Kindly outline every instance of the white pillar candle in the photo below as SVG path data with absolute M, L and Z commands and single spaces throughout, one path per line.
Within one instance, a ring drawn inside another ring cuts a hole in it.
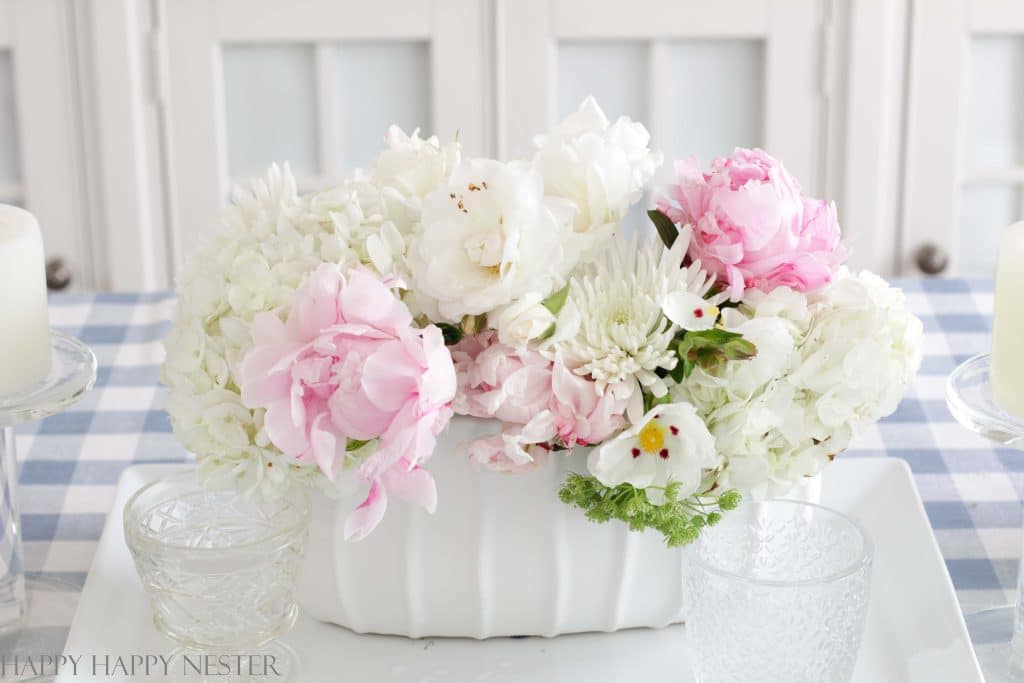
M 998 243 L 991 371 L 990 377 L 995 403 L 1009 414 L 1024 421 L 1024 221 L 1014 224 L 1003 230 Z
M 32 214 L 17 207 L 0 204 L 0 396 L 16 394 L 30 388 L 48 376 L 51 365 L 51 344 L 47 308 L 47 295 L 43 243 L 38 223 Z

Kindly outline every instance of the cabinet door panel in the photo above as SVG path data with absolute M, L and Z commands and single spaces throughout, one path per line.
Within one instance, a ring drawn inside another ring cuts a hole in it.
M 435 0 L 411 5 L 395 0 L 367 3 L 356 0 L 256 0 L 176 0 L 166 4 L 166 38 L 169 91 L 169 133 L 173 259 L 178 265 L 211 223 L 228 195 L 230 181 L 259 174 L 268 163 L 290 161 L 301 189 L 311 189 L 333 181 L 358 167 L 368 167 L 382 146 L 389 123 L 450 139 L 457 133 L 468 155 L 491 153 L 486 111 L 489 95 L 484 43 L 489 33 L 484 14 L 485 4 L 472 0 Z
M 446 138 L 454 136 L 458 130 L 436 131 L 431 115 L 430 70 L 430 45 L 425 41 L 355 42 L 339 44 L 335 49 L 335 75 L 334 90 L 340 130 L 336 152 L 338 163 L 346 170 L 367 169 L 381 149 L 386 129 L 391 124 L 397 124 L 409 133 L 418 128 L 423 136 L 435 133 Z
M 990 0 L 939 0 L 915 5 L 910 70 L 904 212 L 903 271 L 918 273 L 914 257 L 924 245 L 935 245 L 950 255 L 946 275 L 993 276 L 996 256 L 996 241 L 1000 230 L 1024 215 L 1024 4 Z
M 316 133 L 314 50 L 311 45 L 267 45 L 225 45 L 222 49 L 225 118 L 228 154 L 228 169 L 232 178 L 246 178 L 262 174 L 270 160 L 288 160 L 297 175 L 314 176 L 319 168 Z
M 811 192 L 823 190 L 821 157 L 824 129 L 818 65 L 822 58 L 822 4 L 815 0 L 778 1 L 738 0 L 712 4 L 686 1 L 667 3 L 650 0 L 626 4 L 609 1 L 555 0 L 521 0 L 504 4 L 497 24 L 503 49 L 498 58 L 503 89 L 499 97 L 499 150 L 508 157 L 529 154 L 532 136 L 546 130 L 560 116 L 574 109 L 586 94 L 595 95 L 610 117 L 626 114 L 648 125 L 655 145 L 665 150 L 668 157 L 698 155 L 706 160 L 737 145 L 759 145 L 783 159 Z

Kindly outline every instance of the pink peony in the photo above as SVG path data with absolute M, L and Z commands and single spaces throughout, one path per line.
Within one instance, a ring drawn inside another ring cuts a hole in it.
M 628 403 L 628 398 L 616 398 L 611 390 L 606 389 L 603 394 L 598 392 L 596 383 L 574 373 L 559 360 L 554 363 L 552 378 L 552 398 L 550 406 L 557 435 L 562 444 L 570 448 L 579 445 L 584 446 L 598 444 L 624 428 L 626 424 L 624 416 Z
M 266 408 L 264 423 L 268 439 L 285 454 L 303 462 L 314 462 L 332 481 L 346 462 L 348 441 L 377 440 L 376 450 L 359 465 L 357 477 L 371 485 L 367 498 L 346 520 L 345 537 L 360 539 L 372 531 L 384 514 L 388 492 L 434 511 L 437 493 L 431 475 L 419 466 L 433 453 L 437 434 L 447 425 L 456 388 L 454 365 L 438 328 L 413 329 L 409 310 L 378 277 L 362 269 L 343 275 L 336 266 L 326 264 L 317 269 L 304 288 L 298 291 L 285 323 L 272 313 L 258 314 L 252 325 L 253 345 L 238 367 L 242 401 L 248 408 Z
M 519 350 L 498 342 L 496 332 L 490 330 L 465 338 L 451 349 L 458 379 L 458 393 L 453 407 L 457 413 L 484 418 L 493 418 L 505 422 L 526 425 L 534 415 L 547 408 L 551 395 L 551 362 L 538 351 L 527 349 Z
M 679 184 L 667 188 L 667 196 L 657 200 L 658 208 L 679 225 L 689 224 L 694 227 L 688 254 L 727 286 L 732 300 L 739 300 L 747 287 L 768 290 L 784 284 L 798 291 L 811 291 L 828 284 L 846 256 L 834 204 L 804 197 L 796 180 L 790 176 L 781 163 L 761 150 L 737 148 L 730 157 L 715 159 L 709 173 L 703 173 L 697 160 L 676 161 Z
M 454 406 L 456 412 L 482 418 L 492 418 L 504 422 L 501 433 L 472 442 L 468 448 L 470 459 L 498 471 L 521 472 L 535 468 L 545 460 L 553 444 L 569 448 L 599 443 L 623 428 L 626 422 L 624 416 L 628 400 L 614 397 L 611 391 L 600 392 L 595 382 L 575 374 L 558 359 L 553 362 L 536 350 L 518 350 L 498 342 L 493 330 L 462 340 L 452 351 L 459 383 L 459 390 Z

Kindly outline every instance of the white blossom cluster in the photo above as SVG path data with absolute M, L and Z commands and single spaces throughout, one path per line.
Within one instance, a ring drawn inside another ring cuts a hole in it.
M 538 136 L 533 158 L 506 162 L 464 156 L 459 144 L 389 129 L 385 147 L 370 171 L 319 192 L 300 196 L 288 168 L 271 167 L 265 178 L 235 191 L 216 228 L 191 256 L 178 278 L 179 299 L 160 377 L 170 390 L 167 405 L 177 437 L 199 458 L 201 474 L 272 494 L 292 482 L 328 486 L 316 465 L 285 457 L 266 434 L 263 411 L 242 405 L 238 367 L 252 344 L 250 325 L 259 313 L 274 312 L 284 320 L 296 292 L 323 263 L 371 268 L 397 288 L 419 325 L 440 324 L 468 335 L 487 330 L 476 351 L 457 350 L 456 369 L 474 376 L 471 389 L 490 402 L 533 396 L 515 409 L 545 423 L 538 441 L 527 440 L 527 421 L 502 431 L 511 459 L 489 440 L 477 445 L 481 460 L 500 468 L 527 467 L 553 446 L 591 445 L 584 434 L 612 434 L 590 455 L 590 473 L 608 487 L 627 483 L 659 493 L 669 481 L 684 482 L 683 497 L 717 488 L 769 494 L 817 472 L 865 426 L 893 411 L 920 362 L 921 324 L 905 307 L 902 294 L 872 274 L 839 271 L 827 286 L 805 293 L 781 285 L 769 290 L 748 287 L 740 301 L 728 301 L 724 285 L 694 257 L 695 226 L 678 225 L 669 249 L 656 237 L 630 241 L 615 233 L 631 206 L 640 201 L 662 160 L 641 124 L 623 117 L 611 123 L 590 98 L 546 136 Z M 711 340 L 730 331 L 756 347 L 756 356 L 680 371 L 680 345 L 691 331 Z M 459 395 L 455 407 L 474 402 Z
M 757 346 L 758 355 L 749 361 L 727 364 L 725 371 L 714 377 L 698 368 L 687 381 L 673 388 L 673 399 L 693 403 L 706 422 L 725 464 L 718 481 L 721 486 L 767 495 L 788 491 L 801 477 L 817 474 L 827 462 L 845 449 L 852 438 L 873 422 L 894 411 L 906 387 L 920 366 L 921 322 L 906 310 L 903 293 L 870 272 L 853 273 L 843 270 L 831 285 L 807 295 L 782 286 L 769 292 L 751 292 L 741 306 L 723 311 L 724 328 L 740 333 Z

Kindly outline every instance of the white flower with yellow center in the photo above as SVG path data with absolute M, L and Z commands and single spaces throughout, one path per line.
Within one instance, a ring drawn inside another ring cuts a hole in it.
M 663 312 L 667 304 L 677 302 L 689 312 L 687 316 L 679 316 L 686 329 L 707 329 L 698 325 L 698 320 L 706 319 L 712 325 L 718 312 L 715 299 L 705 299 L 714 281 L 697 265 L 682 267 L 691 232 L 689 226 L 684 226 L 671 249 L 666 249 L 655 236 L 640 244 L 620 240 L 606 250 L 602 259 L 582 267 L 571 279 L 567 306 L 560 317 L 554 341 L 566 362 L 577 374 L 592 376 L 602 391 L 609 385 L 622 385 L 628 393 L 638 384 L 657 397 L 665 395 L 667 388 L 657 369 L 671 370 L 679 359 L 671 345 L 679 326 Z
M 671 481 L 680 483 L 679 498 L 685 498 L 699 491 L 706 471 L 714 470 L 721 464 L 716 452 L 714 439 L 692 405 L 688 403 L 674 403 L 656 406 L 632 427 L 592 451 L 587 462 L 588 471 L 606 486 L 613 487 L 627 483 L 639 489 L 647 489 L 647 497 L 652 503 L 659 504 L 664 502 L 663 488 Z

